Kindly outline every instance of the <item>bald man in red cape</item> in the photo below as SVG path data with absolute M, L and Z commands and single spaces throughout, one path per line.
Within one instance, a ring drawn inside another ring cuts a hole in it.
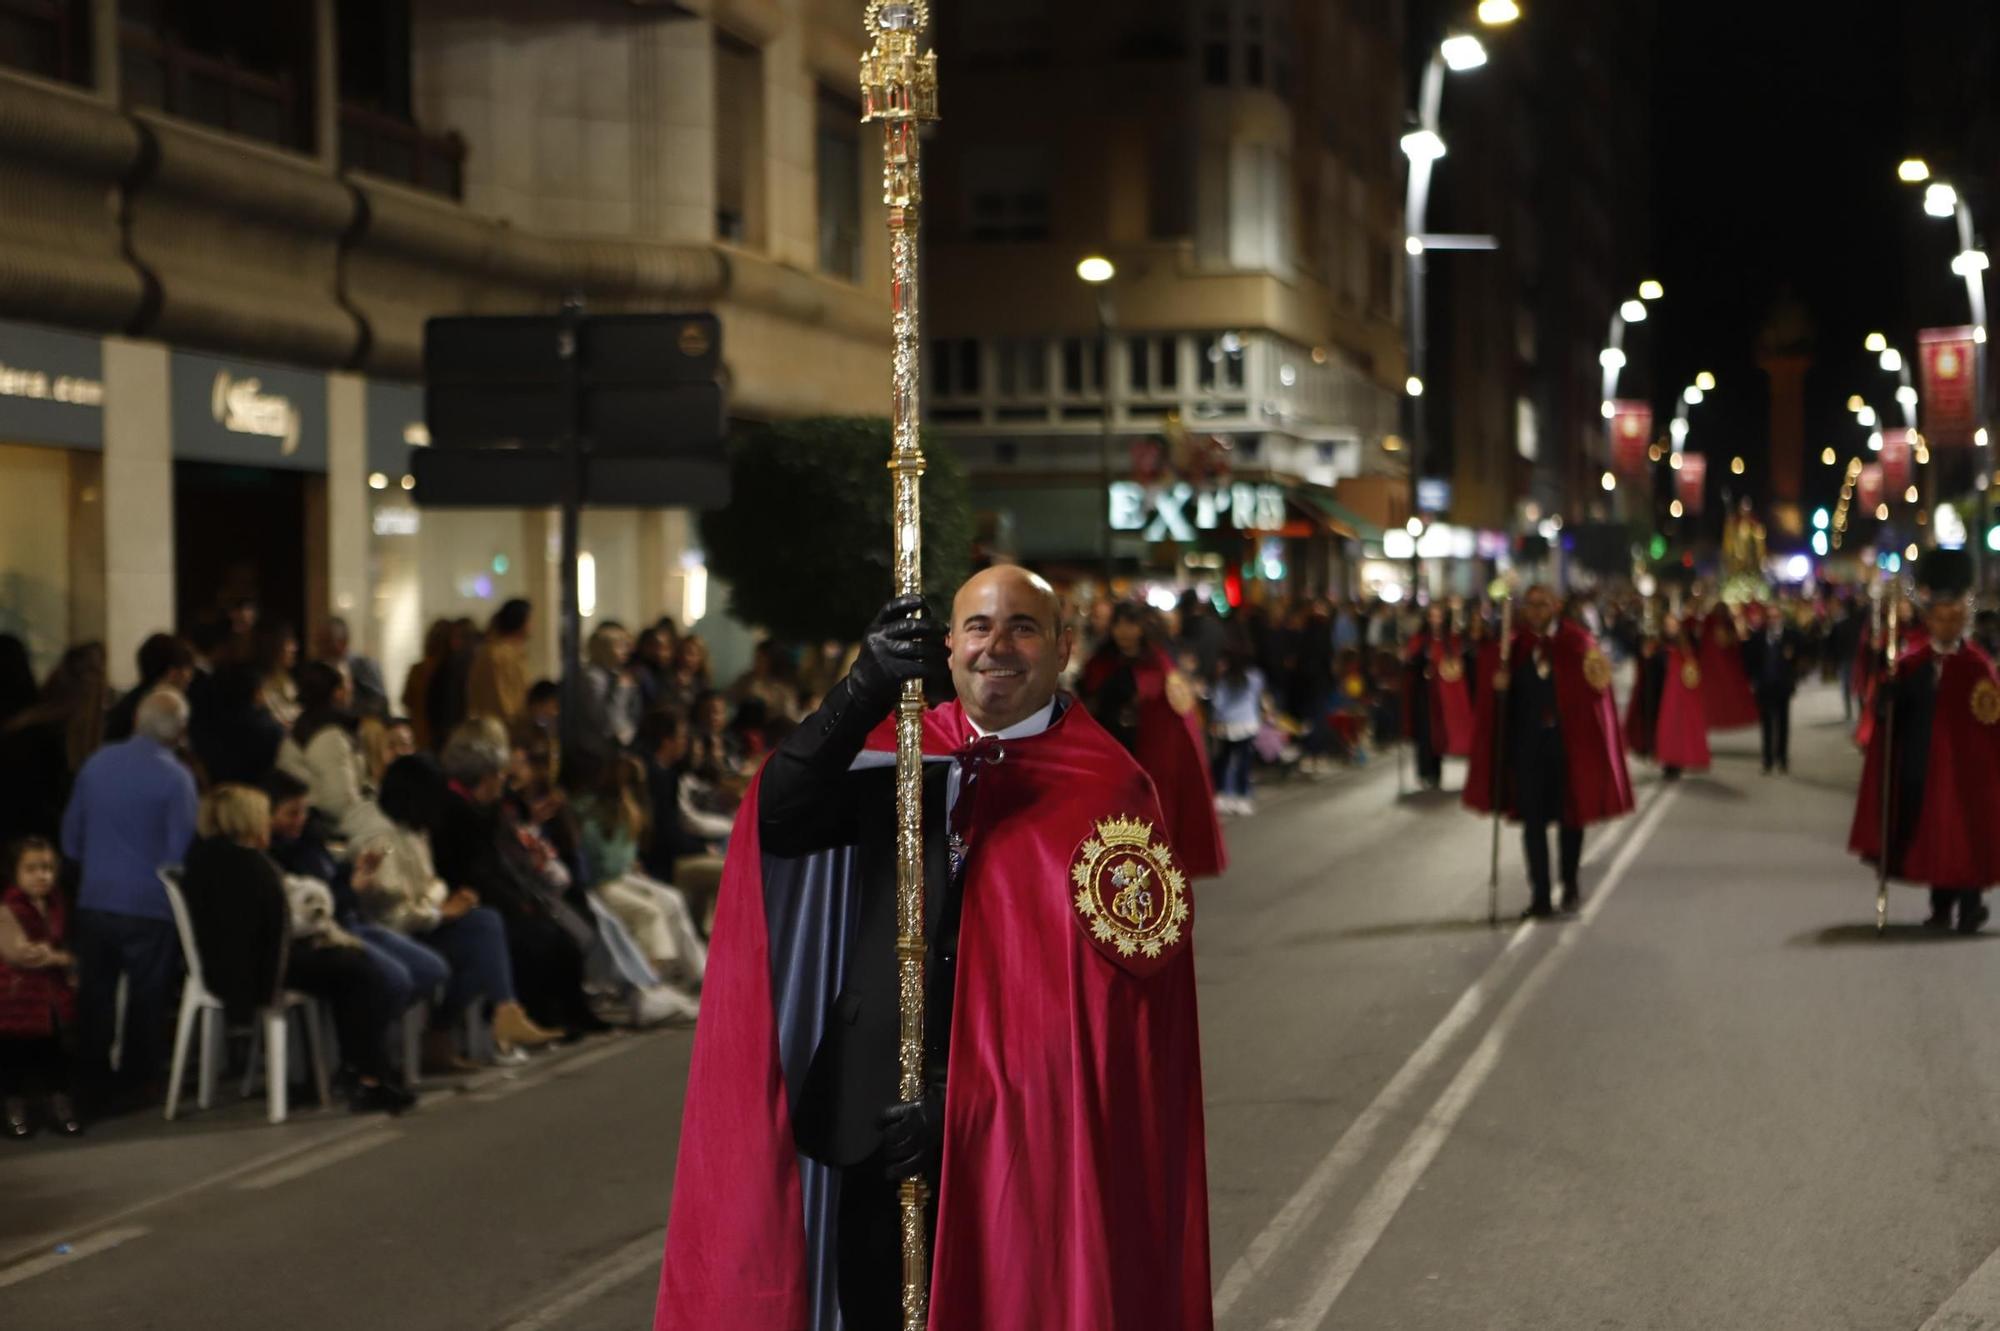
M 665 1331 L 851 1331 L 900 1327 L 896 1178 L 924 1175 L 935 1197 L 929 1326 L 942 1331 L 1208 1331 L 1212 1327 L 1203 1131 L 1189 892 L 1148 777 L 1084 709 L 1055 692 L 1071 644 L 1048 584 L 1018 568 L 980 573 L 956 597 L 948 640 L 913 598 L 891 603 L 870 629 L 857 665 L 768 763 L 740 813 L 729 851 L 693 1057 L 655 1327 Z M 926 1095 L 896 1104 L 893 733 L 883 719 L 907 678 L 925 678 L 928 696 L 959 694 L 924 719 L 927 966 Z
M 1981 894 L 2000 880 L 2000 676 L 1991 660 L 1965 637 L 1970 566 L 1962 551 L 1932 551 L 1922 557 L 1917 574 L 1930 592 L 1923 632 L 1876 689 L 1878 718 L 1872 731 L 1850 834 L 1850 850 L 1874 865 L 1882 858 L 1883 781 L 1891 778 L 1888 873 L 1893 878 L 1930 888 L 1930 928 L 1956 928 L 1977 933 L 1989 916 Z M 1893 755 L 1889 732 L 1881 716 L 1893 717 Z
M 1543 918 L 1554 912 L 1547 831 L 1550 822 L 1559 825 L 1562 909 L 1573 910 L 1581 903 L 1579 879 L 1585 826 L 1627 813 L 1634 807 L 1611 685 L 1612 669 L 1588 631 L 1576 623 L 1557 619 L 1557 601 L 1550 588 L 1536 584 L 1523 595 L 1518 624 L 1504 666 L 1496 643 L 1482 652 L 1473 749 L 1463 800 L 1467 807 L 1490 814 L 1496 807 L 1521 822 L 1533 897 L 1524 915 Z M 1496 725 L 1504 715 L 1504 732 L 1496 736 Z

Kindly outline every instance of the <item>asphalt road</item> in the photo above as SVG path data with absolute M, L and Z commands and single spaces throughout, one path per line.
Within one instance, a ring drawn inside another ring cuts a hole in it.
M 1581 918 L 1536 926 L 1486 925 L 1489 827 L 1438 795 L 1398 796 L 1394 765 L 1270 792 L 1256 818 L 1231 822 L 1232 872 L 1200 888 L 1198 934 L 1218 1325 L 1225 1328 L 1548 1329 L 1971 1331 L 1999 1325 L 2000 1145 L 2000 943 L 1923 934 L 1921 894 L 1897 888 L 1887 937 L 1874 937 L 1872 879 L 1842 853 L 1858 768 L 1829 693 L 1800 698 L 1792 777 L 1758 775 L 1752 734 L 1720 737 L 1715 772 L 1669 785 L 1641 772 L 1639 813 L 1591 839 Z M 309 1112 L 276 1129 L 239 1105 L 170 1125 L 146 1118 L 107 1124 L 80 1143 L 41 1140 L 0 1154 L 0 1325 L 9 1328 L 351 1328 L 635 1331 L 648 1325 L 689 1045 L 685 1032 L 605 1040 L 430 1097 L 420 1113 L 394 1122 Z M 1524 905 L 1517 840 L 1503 840 L 1504 913 Z

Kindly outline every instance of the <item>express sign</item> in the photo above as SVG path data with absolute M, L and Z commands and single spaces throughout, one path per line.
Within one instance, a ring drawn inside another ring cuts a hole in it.
M 1242 531 L 1279 531 L 1285 524 L 1284 490 L 1277 485 L 1240 483 L 1199 489 L 1185 482 L 1150 489 L 1135 482 L 1113 482 L 1108 490 L 1109 522 L 1114 530 L 1142 532 L 1145 541 L 1195 541 L 1198 532 L 1227 527 Z

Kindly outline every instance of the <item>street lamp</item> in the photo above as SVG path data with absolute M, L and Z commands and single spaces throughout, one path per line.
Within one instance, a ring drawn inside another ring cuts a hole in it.
M 1654 301 L 1662 299 L 1664 295 L 1663 285 L 1658 281 L 1649 279 L 1640 283 L 1639 290 L 1639 297 L 1645 301 Z
M 1113 476 L 1112 457 L 1115 420 L 1111 355 L 1114 314 L 1110 284 L 1116 275 L 1116 267 L 1110 259 L 1101 255 L 1089 255 L 1078 261 L 1076 275 L 1094 291 L 1099 327 L 1099 355 L 1102 428 L 1100 445 L 1101 503 L 1103 507 L 1101 538 L 1105 597 L 1110 597 L 1114 570 L 1114 537 L 1110 499 Z
M 1477 15 L 1480 22 L 1489 27 L 1507 25 L 1519 19 L 1521 11 L 1515 0 L 1482 0 L 1477 9 Z
M 1918 183 L 1928 180 L 1930 173 L 1929 167 L 1923 159 L 1911 158 L 1900 162 L 1898 169 L 1899 179 L 1906 183 Z
M 1446 38 L 1440 45 L 1439 52 L 1451 72 L 1463 72 L 1478 68 L 1487 63 L 1488 58 L 1486 50 L 1477 37 L 1470 34 L 1456 34 Z
M 1440 135 L 1432 129 L 1421 128 L 1405 134 L 1400 141 L 1401 149 L 1414 165 L 1428 165 L 1446 156 L 1446 147 Z

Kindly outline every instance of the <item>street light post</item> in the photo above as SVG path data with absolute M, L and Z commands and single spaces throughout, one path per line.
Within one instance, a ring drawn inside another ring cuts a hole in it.
M 1101 554 L 1106 597 L 1110 597 L 1114 570 L 1114 532 L 1109 492 L 1113 481 L 1113 443 L 1115 424 L 1114 378 L 1112 363 L 1112 334 L 1115 313 L 1111 295 L 1111 283 L 1116 275 L 1116 267 L 1108 258 L 1092 255 L 1078 262 L 1076 269 L 1078 277 L 1093 288 L 1098 319 L 1100 383 L 1102 418 L 1100 453 Z

